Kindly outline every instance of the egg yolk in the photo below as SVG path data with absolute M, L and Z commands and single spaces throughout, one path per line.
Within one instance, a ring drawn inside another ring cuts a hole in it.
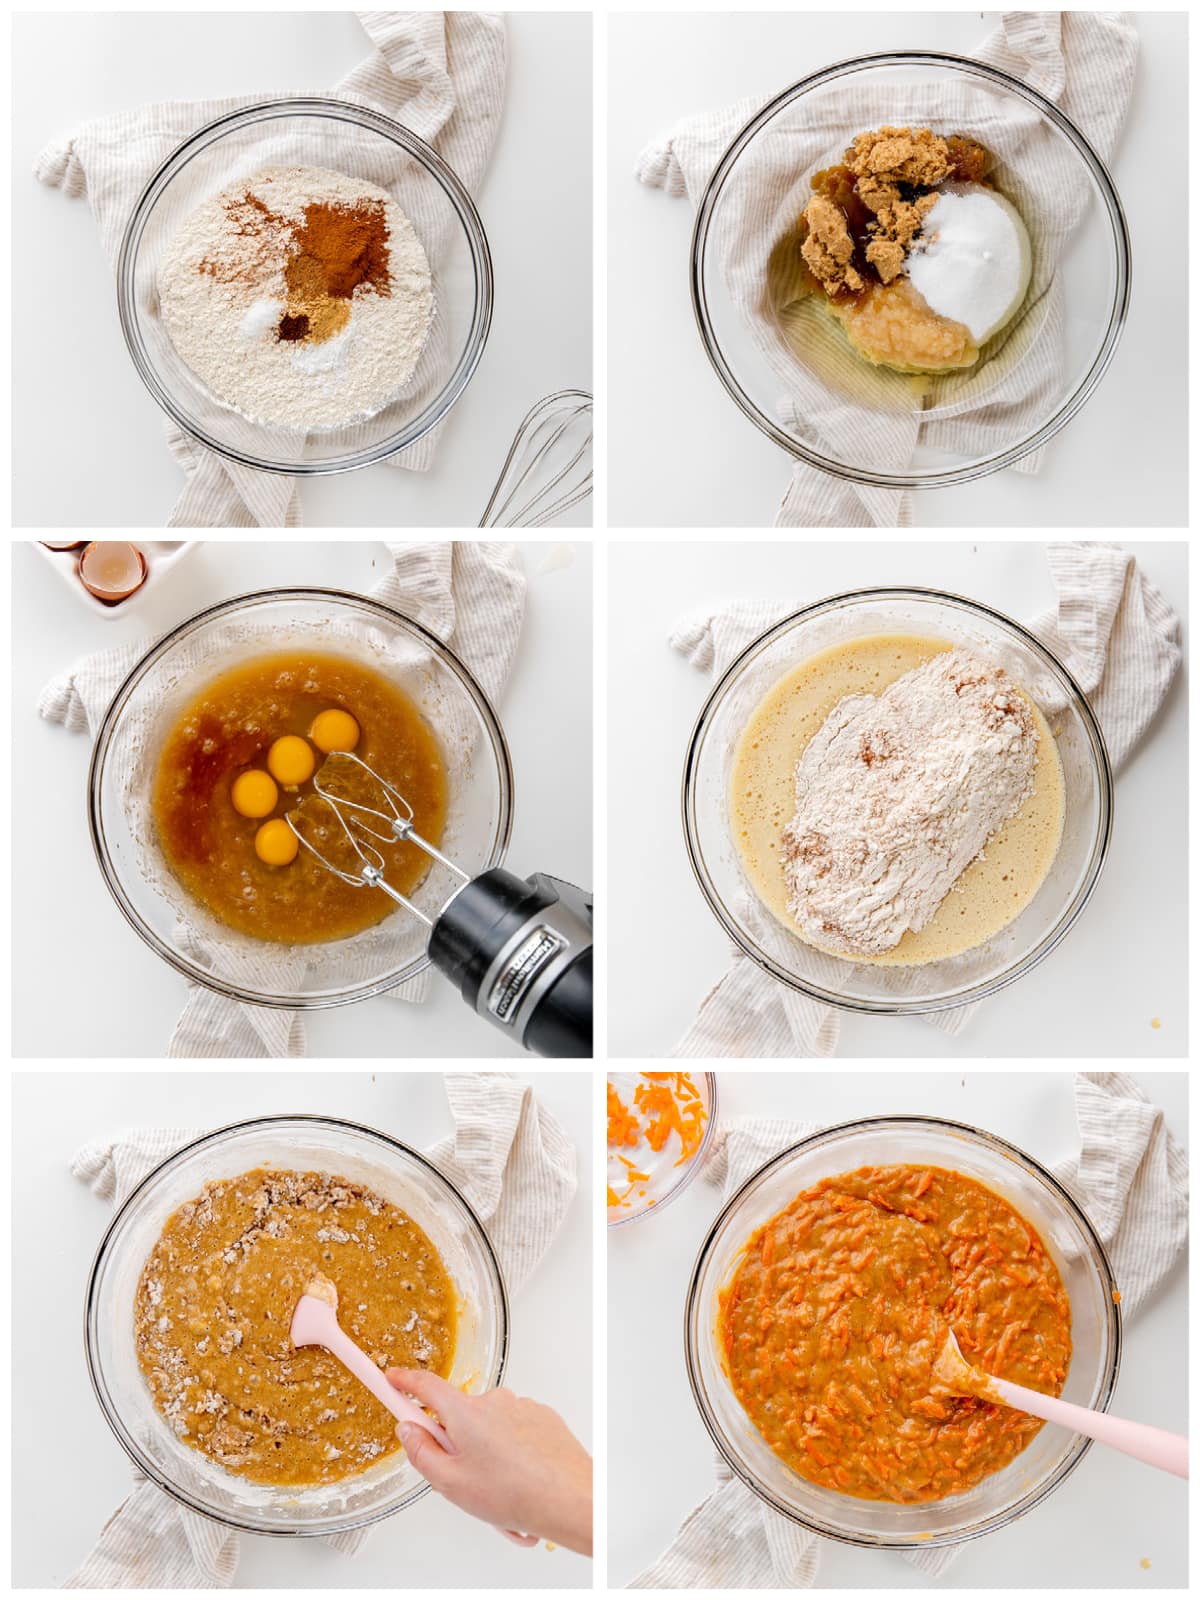
M 268 752 L 267 763 L 273 777 L 283 786 L 297 786 L 311 778 L 315 769 L 315 755 L 306 740 L 296 735 L 286 735 L 274 741 Z
M 329 709 L 317 715 L 310 730 L 310 738 L 323 753 L 352 752 L 359 742 L 360 730 L 356 720 L 346 711 L 339 709 Z
M 278 796 L 278 786 L 269 774 L 259 769 L 250 769 L 240 774 L 233 783 L 230 794 L 231 800 L 235 810 L 244 817 L 254 819 L 265 817 L 274 809 Z
M 275 818 L 264 823 L 257 831 L 255 838 L 255 850 L 259 858 L 267 864 L 275 866 L 286 866 L 294 860 L 298 852 L 299 843 L 289 824 L 283 818 Z

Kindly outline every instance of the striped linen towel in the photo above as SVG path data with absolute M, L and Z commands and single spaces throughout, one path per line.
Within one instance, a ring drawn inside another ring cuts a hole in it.
M 434 146 L 470 191 L 480 182 L 496 137 L 503 107 L 506 70 L 506 38 L 503 16 L 497 12 L 367 12 L 357 14 L 373 49 L 369 56 L 328 94 L 384 112 Z M 35 177 L 72 198 L 87 195 L 99 228 L 103 248 L 114 269 L 126 224 L 148 180 L 176 147 L 204 124 L 243 106 L 296 93 L 289 91 L 188 102 L 166 102 L 99 118 L 45 147 L 34 165 Z M 297 480 L 228 462 L 168 422 L 168 443 L 185 476 L 185 488 L 168 521 L 171 527 L 298 526 L 302 520 Z M 423 384 L 432 397 L 450 369 L 449 330 L 436 318 L 430 339 L 439 341 Z M 440 426 L 386 464 L 424 471 L 431 464 Z M 435 276 L 438 268 L 438 238 L 425 232 Z M 228 180 L 238 176 L 238 157 L 235 151 Z M 337 165 L 336 148 L 331 144 L 330 165 Z M 327 135 L 331 142 L 342 136 L 331 129 Z
M 1027 624 L 1070 671 L 1087 697 L 1100 724 L 1114 770 L 1123 765 L 1162 704 L 1182 658 L 1178 618 L 1166 599 L 1142 575 L 1133 556 L 1111 544 L 1071 543 L 1048 546 L 1048 561 L 1057 596 L 1056 605 Z M 703 1001 L 695 1021 L 671 1053 L 677 1057 L 821 1057 L 837 1053 L 841 1014 L 769 977 L 741 953 Z M 699 670 L 715 680 L 753 639 L 798 607 L 793 602 L 743 601 L 688 615 L 677 624 L 669 642 Z M 923 1018 L 951 1036 L 960 1033 L 978 1009 L 974 1004 Z M 749 927 L 767 930 L 767 913 L 748 897 L 738 909 Z
M 1123 1320 L 1130 1318 L 1168 1276 L 1185 1247 L 1188 1225 L 1188 1158 L 1166 1129 L 1162 1111 L 1149 1103 L 1134 1079 L 1120 1073 L 1083 1073 L 1075 1077 L 1075 1105 L 1080 1141 L 1078 1154 L 1053 1169 L 1089 1217 L 1104 1243 L 1120 1289 Z M 717 1489 L 687 1517 L 670 1548 L 630 1584 L 630 1588 L 807 1588 L 816 1585 L 823 1540 L 764 1505 L 720 1460 Z M 720 1188 L 723 1202 L 780 1150 L 818 1130 L 811 1124 L 759 1118 L 740 1119 L 722 1131 L 704 1179 Z M 951 1547 L 907 1553 L 902 1557 L 927 1578 L 937 1578 L 952 1565 L 958 1550 Z
M 491 701 L 499 700 L 512 666 L 523 621 L 525 584 L 519 553 L 511 542 L 441 541 L 390 545 L 392 568 L 371 590 L 372 596 L 417 621 L 454 649 L 473 672 Z M 297 1057 L 306 1053 L 303 1013 L 243 1004 L 189 981 L 187 999 L 166 1054 L 172 1057 Z M 154 641 L 142 640 L 97 653 L 52 680 L 42 692 L 38 710 L 43 719 L 93 736 L 117 688 Z M 249 945 L 222 946 L 221 970 L 249 989 L 277 991 L 286 966 L 295 967 L 297 985 L 307 960 L 303 946 L 289 951 L 265 944 L 260 952 Z M 207 935 L 185 916 L 182 904 L 177 907 L 179 937 L 198 966 L 212 965 L 213 948 Z M 385 998 L 421 1001 L 429 994 L 429 971 L 391 990 Z M 474 728 L 463 727 L 461 740 L 447 739 L 447 748 L 469 750 Z M 424 937 L 413 923 L 414 957 Z M 141 833 L 148 833 L 153 824 L 143 818 Z
M 1038 114 L 962 81 L 934 84 L 858 85 L 851 79 L 810 105 L 803 127 L 789 125 L 786 137 L 762 140 L 756 166 L 730 195 L 718 249 L 728 289 L 783 396 L 779 410 L 785 429 L 840 460 L 856 459 L 866 416 L 870 422 L 873 465 L 880 471 L 903 472 L 919 447 L 972 456 L 995 450 L 1025 422 L 1045 415 L 1060 390 L 1064 355 L 1064 300 L 1054 268 L 1086 205 L 1063 141 L 1042 128 Z M 808 323 L 813 359 L 803 367 L 781 344 L 762 296 L 775 218 L 800 213 L 812 171 L 834 159 L 856 131 L 885 124 L 966 127 L 1021 177 L 1020 206 L 1040 245 L 1026 305 L 1039 310 L 1024 317 L 987 367 L 986 395 L 975 396 L 978 374 L 945 381 L 936 421 L 895 403 L 889 375 L 866 365 L 831 328 L 818 309 L 801 301 L 793 310 Z M 1111 12 L 1009 12 L 974 55 L 1056 101 L 1106 159 L 1115 147 L 1132 93 L 1139 41 L 1131 15 Z M 641 182 L 698 204 L 713 171 L 737 132 L 762 108 L 755 100 L 744 101 L 691 119 L 642 150 L 635 173 Z M 911 526 L 912 498 L 908 491 L 848 483 L 798 462 L 776 516 L 776 526 Z M 1038 470 L 1039 452 L 1017 464 L 1024 473 Z
M 510 1291 L 519 1288 L 535 1269 L 559 1229 L 576 1190 L 576 1152 L 564 1131 L 528 1088 L 507 1073 L 452 1073 L 443 1075 L 455 1132 L 426 1153 L 434 1165 L 463 1193 L 485 1225 Z M 138 1473 L 135 1487 L 102 1530 L 98 1543 L 63 1587 L 98 1589 L 149 1588 L 230 1588 L 237 1573 L 239 1534 L 179 1505 Z M 201 1130 L 141 1129 L 87 1144 L 72 1159 L 71 1172 L 116 1210 L 147 1174 L 173 1152 L 200 1135 Z M 370 1530 L 358 1530 L 323 1541 L 339 1552 L 353 1554 L 362 1546 Z

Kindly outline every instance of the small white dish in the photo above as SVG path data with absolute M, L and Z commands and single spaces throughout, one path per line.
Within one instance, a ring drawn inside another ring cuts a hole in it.
M 71 550 L 52 550 L 40 541 L 34 546 L 48 563 L 57 571 L 67 587 L 95 614 L 110 619 L 126 614 L 159 586 L 174 569 L 200 541 L 132 541 L 143 554 L 147 567 L 147 578 L 134 593 L 123 600 L 107 603 L 93 596 L 85 587 L 78 574 L 80 555 L 88 540 Z

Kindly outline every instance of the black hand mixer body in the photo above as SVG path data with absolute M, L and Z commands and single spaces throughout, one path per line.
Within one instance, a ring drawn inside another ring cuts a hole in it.
M 525 1048 L 544 1056 L 583 1058 L 592 1055 L 592 895 L 544 873 L 525 879 L 497 866 L 472 879 L 414 829 L 412 808 L 394 786 L 350 752 L 331 753 L 314 783 L 315 793 L 333 813 L 353 854 L 353 866 L 338 865 L 306 837 L 296 812 L 285 818 L 301 844 L 327 869 L 351 885 L 378 889 L 425 923 L 429 930 L 428 954 L 433 965 L 453 982 L 471 1008 Z M 411 843 L 452 873 L 459 886 L 433 916 L 388 884 L 385 874 L 386 862 L 377 844 Z M 350 762 L 375 784 L 381 804 L 378 808 L 336 792 L 337 764 Z

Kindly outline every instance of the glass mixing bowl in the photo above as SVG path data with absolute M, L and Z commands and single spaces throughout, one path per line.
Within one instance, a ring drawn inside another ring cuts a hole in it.
M 1112 826 L 1113 782 L 1102 734 L 1088 701 L 1066 668 L 1023 626 L 975 601 L 933 589 L 864 589 L 829 598 L 786 617 L 744 649 L 713 688 L 695 725 L 685 761 L 682 802 L 685 839 L 692 868 L 711 908 L 735 944 L 770 975 L 817 1000 L 852 1011 L 880 1014 L 920 1014 L 951 1009 L 992 995 L 1036 966 L 1066 935 L 1091 896 L 1106 858 Z M 792 669 L 831 646 L 873 634 L 913 634 L 971 648 L 1003 666 L 1044 713 L 1055 739 L 1066 789 L 1062 842 L 1046 877 L 1025 910 L 984 944 L 955 956 L 916 966 L 891 967 L 848 961 L 816 949 L 767 911 L 748 882 L 730 828 L 729 795 L 733 757 L 739 736 L 761 699 Z
M 431 146 L 395 121 L 370 108 L 328 98 L 286 98 L 243 107 L 203 126 L 173 152 L 149 181 L 126 226 L 117 265 L 118 305 L 123 332 L 137 371 L 159 405 L 181 428 L 226 458 L 265 471 L 301 475 L 338 472 L 378 462 L 417 442 L 441 421 L 464 392 L 482 356 L 493 312 L 493 276 L 489 247 L 477 209 L 459 178 Z M 176 352 L 159 312 L 157 283 L 160 266 L 178 228 L 200 204 L 240 178 L 271 165 L 328 167 L 391 192 L 413 224 L 434 273 L 434 320 L 415 373 L 402 394 L 372 416 L 338 429 L 307 431 L 248 420 L 213 396 Z
M 648 1181 L 630 1197 L 626 1206 L 607 1208 L 607 1228 L 615 1229 L 658 1214 L 684 1191 L 699 1172 L 711 1154 L 717 1127 L 719 1107 L 716 1073 L 696 1073 L 693 1080 L 705 1110 L 705 1123 L 700 1143 L 692 1157 L 680 1166 L 674 1160 L 675 1136 L 659 1154 L 639 1149 L 636 1153 L 637 1165 L 648 1172 Z M 634 1072 L 608 1072 L 608 1082 L 615 1086 L 625 1102 L 629 1103 L 642 1075 Z M 608 1184 L 614 1188 L 625 1179 L 620 1165 L 614 1158 L 615 1151 L 608 1149 Z
M 425 926 L 402 908 L 354 937 L 324 944 L 287 946 L 251 938 L 217 922 L 183 891 L 161 855 L 151 810 L 153 782 L 162 741 L 188 702 L 217 675 L 248 659 L 294 646 L 347 656 L 390 679 L 415 702 L 436 736 L 448 774 L 449 809 L 442 851 L 473 877 L 504 859 L 512 822 L 512 770 L 504 733 L 483 691 L 458 656 L 420 624 L 375 600 L 336 589 L 269 589 L 224 601 L 180 624 L 147 652 L 118 689 L 99 728 L 90 766 L 88 807 L 92 841 L 106 884 L 130 925 L 155 951 L 186 977 L 230 998 L 277 1008 L 313 1009 L 353 1002 L 389 990 L 427 968 Z M 409 898 L 428 915 L 435 915 L 458 885 L 446 869 L 436 864 Z
M 802 1192 L 823 1178 L 875 1164 L 929 1164 L 963 1172 L 1003 1197 L 1038 1230 L 1061 1275 L 1071 1304 L 1073 1353 L 1063 1398 L 1088 1408 L 1107 1410 L 1116 1384 L 1121 1350 L 1121 1320 L 1112 1270 L 1096 1231 L 1062 1184 L 1028 1154 L 986 1132 L 939 1118 L 893 1115 L 831 1127 L 786 1149 L 757 1171 L 723 1207 L 701 1249 L 688 1288 L 685 1317 L 686 1360 L 693 1395 L 712 1440 L 735 1474 L 775 1510 L 817 1533 L 847 1543 L 877 1548 L 926 1548 L 959 1543 L 1005 1526 L 1046 1498 L 1081 1461 L 1091 1441 L 1048 1424 L 1010 1464 L 965 1493 L 941 1501 L 907 1506 L 861 1499 L 814 1485 L 793 1472 L 766 1444 L 735 1397 L 724 1368 L 718 1332 L 718 1293 L 730 1279 L 749 1236 Z
M 257 1167 L 326 1172 L 360 1182 L 403 1209 L 436 1245 L 457 1293 L 459 1324 L 450 1380 L 477 1393 L 500 1384 L 507 1359 L 509 1313 L 504 1279 L 486 1232 L 465 1198 L 425 1157 L 383 1133 L 345 1121 L 317 1116 L 279 1116 L 251 1120 L 213 1131 L 176 1152 L 144 1178 L 119 1209 L 100 1243 L 89 1277 L 85 1305 L 85 1344 L 89 1373 L 106 1421 L 137 1468 L 180 1503 L 227 1526 L 259 1534 L 318 1536 L 365 1527 L 417 1501 L 430 1487 L 401 1451 L 341 1483 L 310 1488 L 265 1486 L 236 1477 L 178 1439 L 154 1406 L 139 1367 L 134 1342 L 135 1293 L 141 1272 L 170 1215 L 213 1180 L 238 1176 Z
M 1130 295 L 1130 240 L 1119 197 L 1103 164 L 1071 120 L 1038 92 L 994 67 L 954 55 L 914 51 L 865 55 L 815 72 L 776 96 L 738 133 L 716 166 L 699 205 L 692 238 L 691 285 L 693 305 L 705 351 L 729 394 L 748 418 L 793 457 L 846 481 L 889 488 L 929 488 L 970 481 L 1015 463 L 1048 442 L 1081 408 L 1106 372 L 1121 335 Z M 768 280 L 768 260 L 807 203 L 813 172 L 837 163 L 855 134 L 884 124 L 923 125 L 976 137 L 998 157 L 998 188 L 1017 204 L 1029 229 L 1034 259 L 1032 287 L 1014 321 L 986 347 L 974 368 L 922 382 L 854 358 L 833 319 L 813 310 L 788 342 L 769 304 L 748 316 L 744 305 Z M 803 403 L 780 405 L 804 373 Z M 1038 361 L 1041 340 L 1055 340 L 1055 360 Z M 817 136 L 820 156 L 796 159 L 796 147 L 811 150 Z M 978 424 L 970 414 L 993 407 Z M 743 305 L 730 291 L 740 282 Z

